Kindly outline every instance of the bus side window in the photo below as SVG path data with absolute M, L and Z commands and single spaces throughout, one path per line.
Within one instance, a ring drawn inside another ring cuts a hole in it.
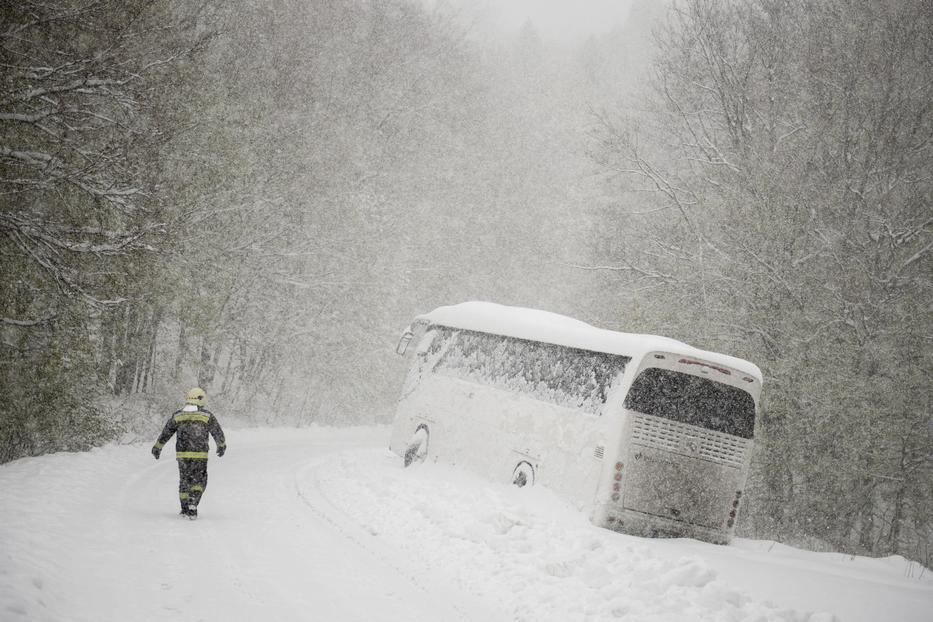
M 467 380 L 529 395 L 537 399 L 566 407 L 581 409 L 592 414 L 598 413 L 606 398 L 610 383 L 623 371 L 630 358 L 626 357 L 501 336 L 469 331 L 457 331 L 451 338 L 436 365 L 436 371 L 449 374 Z

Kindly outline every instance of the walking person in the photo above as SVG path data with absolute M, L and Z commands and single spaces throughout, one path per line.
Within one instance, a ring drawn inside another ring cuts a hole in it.
M 193 520 L 197 518 L 197 507 L 206 488 L 208 475 L 207 470 L 208 454 L 210 449 L 208 435 L 213 437 L 217 447 L 216 452 L 218 456 L 223 456 L 226 449 L 224 434 L 218 421 L 212 413 L 204 408 L 207 398 L 205 390 L 195 387 L 187 392 L 185 406 L 170 417 L 152 449 L 153 456 L 158 460 L 165 443 L 176 433 L 176 455 L 179 471 L 179 497 L 182 514 Z

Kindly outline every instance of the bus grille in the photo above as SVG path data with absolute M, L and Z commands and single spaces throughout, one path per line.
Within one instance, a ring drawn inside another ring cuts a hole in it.
M 635 443 L 684 455 L 696 457 L 718 463 L 743 467 L 750 441 L 744 439 L 682 423 L 636 413 L 634 418 L 633 439 Z

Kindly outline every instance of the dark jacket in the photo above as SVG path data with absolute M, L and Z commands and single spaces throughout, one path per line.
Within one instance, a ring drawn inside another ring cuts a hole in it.
M 175 412 L 166 424 L 153 449 L 160 450 L 171 437 L 177 433 L 176 444 L 176 459 L 207 459 L 209 450 L 209 433 L 214 439 L 220 455 L 225 449 L 225 437 L 220 425 L 216 418 L 211 412 L 200 408 L 195 411 L 180 410 Z

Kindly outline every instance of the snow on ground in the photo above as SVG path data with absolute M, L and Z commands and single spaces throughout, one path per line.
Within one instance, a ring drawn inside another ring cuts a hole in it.
M 493 484 L 452 468 L 428 463 L 402 470 L 399 459 L 386 451 L 388 428 L 312 429 L 228 430 L 229 451 L 223 459 L 211 458 L 209 485 L 196 523 L 177 517 L 177 474 L 170 446 L 156 463 L 145 446 L 112 446 L 81 454 L 63 454 L 20 460 L 0 467 L 0 621 L 69 621 L 310 620 L 332 622 L 363 621 L 575 621 L 628 620 L 633 622 L 704 621 L 916 622 L 933 620 L 933 575 L 902 558 L 872 559 L 801 551 L 770 542 L 740 540 L 728 548 L 687 540 L 646 540 L 597 529 L 546 489 Z

